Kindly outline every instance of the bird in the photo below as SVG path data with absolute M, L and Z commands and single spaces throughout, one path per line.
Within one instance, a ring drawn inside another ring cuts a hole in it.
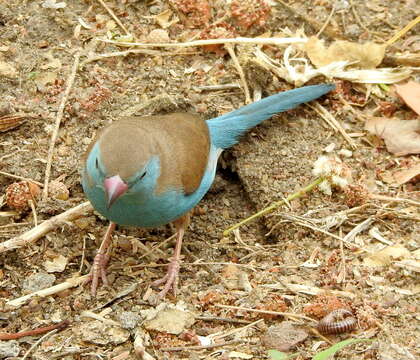
M 316 99 L 334 89 L 334 83 L 305 86 L 272 95 L 228 113 L 211 119 L 205 120 L 193 113 L 174 113 L 161 115 L 124 117 L 113 122 L 101 130 L 89 146 L 85 154 L 82 175 L 82 186 L 85 194 L 95 210 L 110 221 L 108 228 L 95 257 L 88 279 L 91 284 L 91 294 L 95 296 L 100 280 L 107 286 L 106 266 L 109 260 L 108 252 L 113 232 L 117 224 L 147 228 L 157 227 L 170 223 L 175 227 L 176 241 L 174 253 L 169 262 L 166 275 L 151 285 L 157 287 L 164 285 L 158 296 L 162 299 L 170 290 L 176 295 L 178 278 L 181 262 L 181 250 L 184 234 L 189 225 L 191 211 L 200 201 L 210 188 L 215 177 L 217 162 L 222 151 L 235 145 L 247 131 L 275 114 L 292 109 L 303 103 Z

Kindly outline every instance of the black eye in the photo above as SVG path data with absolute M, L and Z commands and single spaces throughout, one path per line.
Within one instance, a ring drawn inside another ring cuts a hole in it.
M 95 165 L 97 169 L 99 169 L 99 165 L 98 158 L 96 158 L 95 161 Z
M 145 177 L 147 172 L 146 171 L 140 176 L 139 180 L 141 180 Z

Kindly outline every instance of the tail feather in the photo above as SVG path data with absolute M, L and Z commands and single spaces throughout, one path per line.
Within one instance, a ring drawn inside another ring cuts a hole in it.
M 232 146 L 238 142 L 240 136 L 253 127 L 277 113 L 292 109 L 303 103 L 313 100 L 327 93 L 335 88 L 334 84 L 317 85 L 307 86 L 276 94 L 240 108 L 239 109 L 219 117 L 207 120 L 212 143 L 218 148 L 224 149 Z

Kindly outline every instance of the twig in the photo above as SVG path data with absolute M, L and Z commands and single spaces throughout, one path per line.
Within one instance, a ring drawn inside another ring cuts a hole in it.
M 311 295 L 321 295 L 326 293 L 340 297 L 344 297 L 352 299 L 356 297 L 353 293 L 347 291 L 333 290 L 328 290 L 322 289 L 318 287 L 310 286 L 299 284 L 293 284 L 289 283 L 287 286 L 287 290 L 292 290 L 296 292 Z M 265 284 L 261 286 L 266 288 L 280 290 L 284 290 L 284 284 L 281 288 L 279 284 Z
M 306 316 L 292 313 L 284 312 L 271 311 L 265 310 L 255 309 L 237 306 L 233 306 L 218 304 L 213 304 L 217 307 L 223 308 L 230 309 L 245 311 L 259 313 L 265 314 L 282 316 L 294 318 L 298 319 L 302 319 L 314 322 L 318 322 L 317 321 L 311 318 L 307 317 Z
M 156 47 L 182 47 L 203 46 L 217 44 L 239 44 L 244 43 L 248 44 L 269 45 L 283 45 L 299 43 L 306 43 L 308 39 L 299 37 L 279 38 L 252 38 L 238 37 L 236 38 L 208 39 L 204 40 L 198 40 L 186 42 L 170 43 L 148 43 L 126 42 L 113 40 L 103 39 L 98 38 L 97 40 L 104 42 L 122 46 Z
M 319 178 L 314 181 L 308 185 L 297 192 L 288 196 L 287 198 L 276 202 L 262 210 L 256 213 L 234 225 L 230 227 L 223 232 L 223 236 L 227 236 L 234 230 L 245 224 L 274 210 L 282 205 L 287 201 L 291 201 L 302 196 L 304 194 L 312 190 L 326 179 L 322 178 Z
M 41 187 L 45 185 L 41 183 L 31 179 L 27 178 L 12 174 L 6 172 L 0 171 L 0 175 L 1 175 L 12 178 L 16 179 L 30 182 L 36 184 Z
M 46 200 L 48 196 L 48 187 L 51 170 L 52 162 L 56 140 L 58 136 L 59 127 L 64 113 L 64 108 L 66 104 L 69 95 L 74 82 L 79 62 L 80 56 L 80 52 L 77 52 L 76 54 L 71 72 L 67 80 L 67 86 L 58 110 L 55 123 L 53 132 L 51 137 L 49 150 L 48 153 L 47 163 L 45 172 L 44 187 L 42 197 L 43 200 Z
M 121 22 L 111 9 L 105 4 L 103 0 L 98 0 L 98 1 L 106 10 L 116 22 L 123 30 L 126 34 L 127 35 L 131 35 L 124 25 Z
M 33 200 L 29 200 L 28 202 L 31 208 L 32 213 L 33 215 L 34 221 L 34 225 L 35 227 L 38 226 L 38 221 L 37 214 L 34 202 Z
M 404 28 L 400 30 L 391 38 L 386 42 L 387 47 L 388 46 L 392 44 L 397 41 L 397 40 L 403 36 L 415 26 L 420 22 L 420 15 L 413 20 L 407 24 Z
M 374 220 L 373 216 L 371 216 L 365 220 L 357 225 L 347 234 L 345 236 L 343 239 L 344 242 L 353 242 L 355 237 L 361 232 L 367 229 Z
M 175 55 L 176 54 L 169 53 L 162 53 L 161 51 L 148 49 L 129 49 L 129 50 L 113 52 L 111 53 L 98 54 L 88 58 L 80 63 L 80 68 L 82 68 L 87 64 L 94 61 L 105 59 L 113 57 L 117 57 L 121 56 L 124 57 L 130 54 L 134 54 L 157 55 L 161 56 L 168 55 Z
M 62 283 L 48 288 L 43 289 L 21 297 L 17 298 L 13 300 L 10 300 L 5 304 L 11 306 L 18 307 L 26 303 L 27 301 L 36 296 L 42 297 L 46 297 L 55 294 L 73 287 L 75 287 L 82 283 L 87 279 L 88 279 L 89 275 L 85 275 L 76 278 L 72 278 L 68 279 Z
M 44 327 L 42 327 L 32 330 L 25 331 L 14 333 L 0 333 L 0 340 L 10 340 L 19 339 L 23 337 L 29 336 L 33 336 L 43 334 L 49 332 L 53 330 L 61 330 L 69 326 L 70 322 L 69 320 L 65 320 L 58 323 Z
M 50 231 L 61 225 L 66 221 L 71 221 L 83 216 L 86 212 L 94 210 L 89 202 L 85 202 L 58 215 L 54 216 L 28 231 L 21 235 L 6 241 L 0 244 L 0 253 L 14 249 L 16 249 L 36 241 Z
M 111 319 L 108 319 L 103 316 L 99 314 L 94 313 L 94 312 L 89 310 L 85 310 L 80 313 L 80 316 L 83 317 L 92 318 L 99 321 L 103 322 L 105 324 L 113 326 L 119 326 L 122 325 L 118 322 Z
M 59 331 L 56 329 L 53 330 L 44 335 L 33 344 L 24 355 L 21 360 L 25 360 L 34 349 L 45 339 L 50 336 L 54 334 Z
M 297 10 L 282 0 L 275 0 L 295 15 L 299 17 L 309 24 L 312 28 L 314 28 L 316 31 L 321 32 L 322 27 L 320 23 L 314 19 L 307 16 L 304 13 Z M 327 28 L 325 32 L 327 36 L 333 39 L 342 39 L 343 35 L 331 29 L 331 30 Z
M 250 94 L 248 85 L 246 80 L 245 75 L 236 55 L 234 49 L 234 45 L 230 44 L 226 44 L 225 47 L 228 51 L 237 70 L 242 84 L 245 95 L 245 100 L 246 104 L 250 104 L 251 102 Z
M 371 199 L 378 200 L 396 202 L 403 202 L 417 206 L 420 206 L 420 202 L 410 199 L 409 199 L 394 197 L 387 196 L 375 194 L 370 194 L 369 196 Z
M 211 85 L 197 86 L 193 87 L 193 89 L 200 92 L 205 91 L 214 91 L 225 90 L 236 89 L 240 88 L 240 85 L 235 83 L 231 83 L 233 84 L 225 84 Z
M 202 345 L 204 346 L 199 345 L 195 346 L 175 347 L 160 348 L 159 350 L 162 351 L 174 352 L 181 351 L 189 351 L 198 350 L 213 349 L 219 347 L 230 345 L 238 344 L 244 342 L 240 340 L 231 340 L 233 341 L 229 341 L 221 343 L 208 345 Z
M 333 6 L 331 11 L 325 22 L 321 28 L 316 35 L 317 38 L 319 38 L 321 34 L 325 29 L 328 25 L 334 13 L 336 8 L 337 0 L 335 0 L 333 4 Z
M 317 112 L 335 131 L 341 133 L 344 138 L 350 145 L 353 149 L 356 149 L 357 147 L 352 138 L 346 133 L 344 129 L 341 125 L 338 120 L 336 120 L 332 114 L 325 108 L 320 104 L 318 102 L 314 102 L 314 105 L 310 104 L 305 104 L 309 107 Z
M 221 317 L 213 316 L 197 316 L 196 318 L 197 320 L 208 321 L 218 321 L 231 323 L 244 324 L 250 324 L 250 322 L 245 320 L 235 319 Z

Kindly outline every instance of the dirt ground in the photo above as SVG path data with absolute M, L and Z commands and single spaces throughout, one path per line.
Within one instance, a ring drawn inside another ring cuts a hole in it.
M 318 352 L 345 338 L 373 339 L 344 349 L 335 358 L 346 359 L 414 360 L 420 356 L 418 268 L 410 268 L 405 261 L 418 259 L 418 203 L 389 200 L 393 198 L 419 200 L 418 177 L 399 186 L 393 186 L 392 174 L 419 161 L 416 155 L 397 157 L 388 152 L 382 141 L 364 132 L 364 123 L 341 105 L 335 92 L 319 100 L 354 136 L 355 150 L 307 105 L 279 115 L 252 130 L 237 146 L 222 155 L 215 183 L 196 210 L 185 240 L 178 295 L 157 301 L 158 290 L 150 288 L 150 282 L 163 276 L 174 245 L 170 241 L 156 247 L 172 234 L 171 226 L 155 229 L 119 228 L 115 236 L 108 274 L 111 287 L 101 286 L 96 297 L 92 297 L 88 287 L 76 286 L 46 297 L 34 297 L 18 308 L 5 304 L 10 300 L 88 273 L 108 222 L 96 213 L 62 224 L 32 244 L 0 254 L 0 334 L 32 330 L 68 320 L 68 326 L 40 340 L 41 334 L 0 341 L 0 358 L 19 359 L 34 345 L 26 359 L 268 359 L 269 348 L 297 354 L 296 359 L 310 359 Z M 142 115 L 192 110 L 207 119 L 238 108 L 246 103 L 237 69 L 224 47 L 167 49 L 152 48 L 150 54 L 133 54 L 93 60 L 93 56 L 127 49 L 95 40 L 99 38 L 121 38 L 125 33 L 99 1 L 63 1 L 36 1 L 14 0 L 0 2 L 0 116 L 18 114 L 19 126 L 0 133 L 0 238 L 3 242 L 34 228 L 34 214 L 30 209 L 18 212 L 6 204 L 5 190 L 16 181 L 11 174 L 43 184 L 51 136 L 76 52 L 81 50 L 80 65 L 65 107 L 52 161 L 51 180 L 57 179 L 68 189 L 35 204 L 38 223 L 86 201 L 79 181 L 83 154 L 97 130 L 124 114 Z M 273 37 L 286 27 L 293 33 L 302 27 L 306 36 L 316 35 L 330 15 L 334 0 L 271 2 L 267 11 L 259 1 L 243 1 L 240 10 L 257 16 L 235 17 L 230 1 L 196 1 L 194 7 L 189 0 L 160 1 L 109 0 L 105 3 L 138 42 L 187 41 L 215 35 L 206 29 L 208 24 L 223 23 L 222 32 L 250 38 L 269 32 Z M 384 43 L 420 13 L 420 4 L 414 0 L 384 1 L 337 0 L 334 13 L 320 37 L 327 40 L 372 41 Z M 335 189 L 330 196 L 316 189 L 225 237 L 223 230 L 309 184 L 314 178 L 312 171 L 315 161 L 324 154 L 338 155 L 350 170 L 355 186 L 350 194 Z M 351 104 L 359 102 L 358 113 L 385 116 L 387 103 L 400 119 L 415 119 L 417 115 L 392 94 L 383 100 L 373 95 L 364 103 L 365 87 L 333 79 Z M 350 310 L 358 322 L 353 331 L 324 337 L 312 329 L 316 323 L 304 318 L 271 314 L 266 311 L 285 312 L 318 319 L 341 307 Z M 239 45 L 236 49 L 252 94 L 260 92 L 265 96 L 294 87 L 270 73 L 247 66 L 241 55 L 250 49 Z M 403 41 L 415 35 L 415 28 L 386 51 L 389 64 L 404 46 L 414 53 L 416 44 Z M 263 50 L 273 58 L 281 61 L 285 47 L 265 46 Z M 387 201 L 368 199 L 364 191 L 388 197 Z M 352 236 L 345 236 L 362 223 L 366 225 Z M 383 263 L 380 250 L 391 251 Z M 330 80 L 318 77 L 309 83 L 322 83 Z M 280 331 L 287 321 L 292 323 L 292 329 Z M 162 323 L 151 321 L 155 310 Z M 206 346 L 208 339 L 213 339 L 218 346 Z M 41 6 L 46 3 L 58 5 L 58 9 Z M 215 90 L 204 86 L 228 85 Z

